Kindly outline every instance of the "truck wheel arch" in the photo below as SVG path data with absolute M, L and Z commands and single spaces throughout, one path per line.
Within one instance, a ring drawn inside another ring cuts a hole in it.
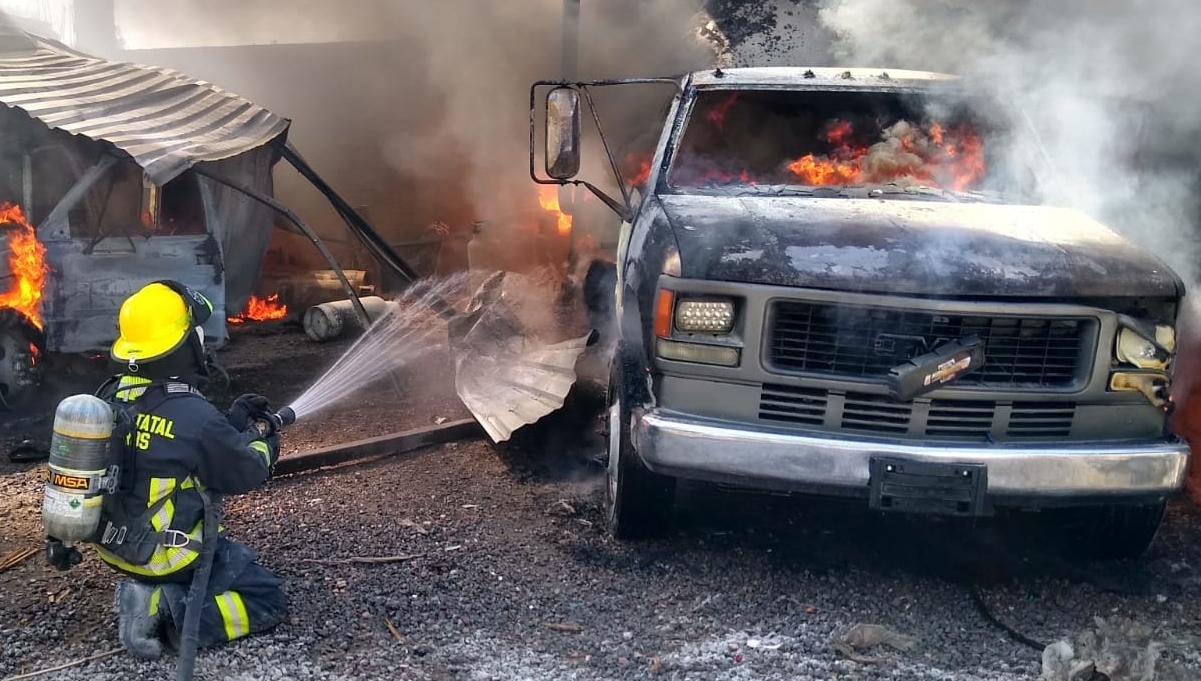
M 640 460 L 631 442 L 632 404 L 631 397 L 638 393 L 637 387 L 643 383 L 630 371 L 639 371 L 639 367 L 631 365 L 618 353 L 614 356 L 606 399 L 607 430 L 606 439 L 605 513 L 609 532 L 618 539 L 639 539 L 660 535 L 668 526 L 675 496 L 675 478 L 652 473 Z

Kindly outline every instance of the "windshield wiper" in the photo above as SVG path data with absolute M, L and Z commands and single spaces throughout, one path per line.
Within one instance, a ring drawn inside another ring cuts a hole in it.
M 819 188 L 782 184 L 776 184 L 772 185 L 764 184 L 755 184 L 753 185 L 746 185 L 728 186 L 724 188 L 729 191 L 739 194 L 747 194 L 777 196 L 791 195 L 810 196 L 814 195 L 814 190 Z
M 966 202 L 979 203 L 983 202 L 996 203 L 1003 203 L 1004 199 L 999 192 L 969 191 L 953 190 L 927 186 L 909 186 L 905 187 L 894 184 L 874 186 L 868 194 L 873 197 L 885 195 L 890 197 L 927 197 L 948 200 L 954 202 Z
M 776 196 L 802 196 L 824 198 L 878 198 L 882 197 L 895 198 L 936 198 L 957 201 L 959 197 L 936 188 L 922 187 L 903 187 L 895 184 L 881 185 L 839 185 L 749 184 L 747 185 L 722 185 L 708 188 L 715 189 L 734 194 L 746 194 Z

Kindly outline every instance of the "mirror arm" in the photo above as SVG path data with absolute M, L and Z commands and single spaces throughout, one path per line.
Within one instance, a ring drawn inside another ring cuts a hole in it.
M 607 206 L 621 217 L 623 221 L 629 222 L 632 218 L 632 209 L 628 204 L 624 204 L 609 195 L 599 188 L 588 182 L 583 180 L 573 180 L 569 184 L 579 185 L 583 185 Z
M 580 90 L 584 95 L 590 113 L 593 119 L 602 143 L 621 194 L 623 209 L 619 214 L 626 215 L 632 212 L 629 190 L 611 149 L 604 131 L 588 86 L 580 86 Z M 583 182 L 589 189 L 596 192 L 589 183 Z

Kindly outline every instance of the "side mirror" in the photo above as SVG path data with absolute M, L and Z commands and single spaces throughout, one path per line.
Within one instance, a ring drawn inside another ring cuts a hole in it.
M 567 87 L 558 87 L 547 93 L 546 106 L 546 174 L 555 180 L 568 180 L 577 175 L 580 169 L 581 155 L 579 147 L 580 141 L 580 99 L 577 91 Z

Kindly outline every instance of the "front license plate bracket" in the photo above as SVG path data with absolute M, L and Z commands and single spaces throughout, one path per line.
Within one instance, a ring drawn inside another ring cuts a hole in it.
M 874 510 L 921 513 L 957 516 L 986 516 L 987 467 L 982 464 L 921 462 L 896 458 L 879 456 L 870 459 L 869 506 Z

